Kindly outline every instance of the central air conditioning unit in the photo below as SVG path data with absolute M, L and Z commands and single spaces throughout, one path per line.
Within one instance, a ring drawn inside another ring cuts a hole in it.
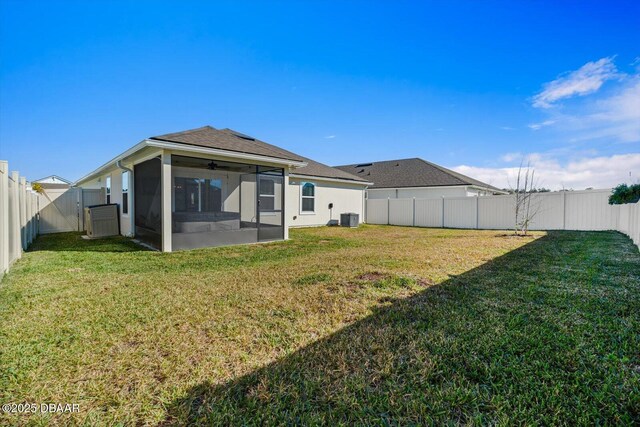
M 119 209 L 117 204 L 106 204 L 104 205 L 97 205 L 84 208 L 85 224 L 88 238 L 94 238 L 120 235 Z

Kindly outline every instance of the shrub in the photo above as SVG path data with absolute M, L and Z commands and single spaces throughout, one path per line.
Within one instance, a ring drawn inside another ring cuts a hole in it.
M 634 184 L 629 186 L 626 184 L 621 184 L 613 189 L 612 193 L 609 198 L 609 204 L 618 204 L 635 203 L 640 200 L 640 184 Z

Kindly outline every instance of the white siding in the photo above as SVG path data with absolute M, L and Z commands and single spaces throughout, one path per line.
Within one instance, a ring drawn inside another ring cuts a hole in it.
M 359 214 L 360 223 L 364 221 L 364 185 L 325 181 L 318 178 L 308 178 L 290 177 L 285 196 L 285 213 L 288 217 L 290 226 L 294 227 L 301 226 L 318 226 L 328 224 L 331 219 L 340 221 L 340 213 L 347 213 L 351 212 Z M 305 182 L 315 183 L 315 213 L 301 213 L 301 184 Z M 333 210 L 328 209 L 329 203 L 333 203 Z

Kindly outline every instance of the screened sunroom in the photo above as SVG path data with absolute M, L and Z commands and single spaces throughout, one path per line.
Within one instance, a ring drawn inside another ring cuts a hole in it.
M 171 250 L 177 250 L 284 239 L 284 169 L 275 167 L 185 156 L 173 155 L 171 159 Z M 134 175 L 136 200 L 135 236 L 158 249 L 161 243 L 161 159 L 157 158 L 136 165 Z

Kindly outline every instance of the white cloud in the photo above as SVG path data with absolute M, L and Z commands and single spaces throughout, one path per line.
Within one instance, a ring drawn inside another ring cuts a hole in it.
M 499 128 L 506 131 L 510 131 L 515 130 L 515 128 L 507 126 L 503 126 Z
M 594 62 L 588 62 L 577 70 L 565 74 L 550 82 L 543 85 L 543 90 L 533 97 L 533 106 L 537 108 L 549 108 L 553 106 L 554 102 L 575 96 L 584 96 L 598 91 L 605 81 L 619 77 L 616 67 L 613 62 L 614 57 L 606 57 Z
M 501 160 L 505 162 L 512 162 L 516 160 L 520 160 L 524 157 L 522 153 L 516 152 L 514 153 L 507 153 L 502 156 L 501 155 Z
M 537 186 L 558 190 L 564 188 L 580 190 L 590 187 L 597 188 L 610 188 L 624 182 L 631 183 L 640 182 L 640 153 L 625 154 L 586 158 L 582 158 L 562 164 L 555 159 L 539 154 L 534 154 L 529 157 L 531 164 L 535 171 Z M 500 188 L 508 188 L 514 183 L 519 167 L 487 168 L 460 165 L 451 169 Z
M 545 120 L 545 121 L 538 123 L 533 123 L 528 125 L 529 128 L 533 130 L 538 130 L 542 128 L 543 127 L 549 126 L 557 122 L 554 120 Z
M 336 135 L 329 135 L 324 137 L 326 139 L 332 139 L 336 138 Z
M 593 108 L 596 111 L 586 117 L 586 125 L 600 128 L 600 132 L 596 135 L 599 137 L 614 137 L 623 142 L 635 142 L 640 141 L 640 75 L 632 77 L 619 91 L 605 99 L 596 102 Z

